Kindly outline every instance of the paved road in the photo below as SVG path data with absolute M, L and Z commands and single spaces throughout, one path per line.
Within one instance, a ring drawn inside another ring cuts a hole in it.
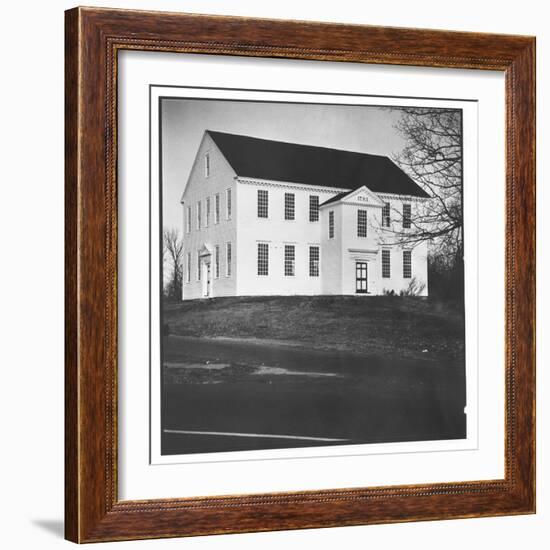
M 163 401 L 163 454 L 174 454 L 348 444 L 461 438 L 465 436 L 465 382 L 463 364 L 438 364 L 432 361 L 386 361 L 378 357 L 303 349 L 271 343 L 255 343 L 168 336 L 164 341 L 165 379 Z

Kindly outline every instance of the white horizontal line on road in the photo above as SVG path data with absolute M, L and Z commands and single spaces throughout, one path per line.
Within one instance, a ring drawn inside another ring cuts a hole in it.
M 282 439 L 298 440 L 321 441 L 329 442 L 344 441 L 349 441 L 345 439 L 306 436 L 272 434 L 265 434 L 229 432 L 203 431 L 180 430 L 172 429 L 164 429 L 163 432 L 167 433 L 189 435 L 204 435 L 225 436 L 242 437 L 259 438 Z

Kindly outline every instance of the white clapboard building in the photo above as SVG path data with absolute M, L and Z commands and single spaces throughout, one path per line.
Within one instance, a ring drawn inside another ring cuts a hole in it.
M 412 246 L 394 244 L 396 232 L 406 231 L 413 225 L 416 212 L 429 197 L 415 182 L 387 157 L 315 146 L 268 140 L 207 130 L 203 136 L 182 197 L 184 252 L 183 299 L 227 296 L 268 295 L 379 295 L 392 290 L 398 293 L 409 286 L 412 279 L 424 288 L 420 294 L 427 295 L 427 246 L 425 242 Z

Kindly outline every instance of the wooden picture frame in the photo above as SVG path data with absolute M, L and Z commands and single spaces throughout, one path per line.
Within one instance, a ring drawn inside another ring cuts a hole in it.
M 66 155 L 65 175 L 66 195 L 66 333 L 65 454 L 66 483 L 65 506 L 66 537 L 74 543 L 368 524 L 535 513 L 535 41 L 533 37 L 227 17 L 84 8 L 66 11 L 66 105 L 65 109 Z M 466 68 L 504 72 L 506 85 L 506 405 L 505 478 L 470 482 L 247 495 L 139 501 L 118 501 L 117 485 L 117 53 L 125 49 L 187 53 L 214 54 L 414 66 Z

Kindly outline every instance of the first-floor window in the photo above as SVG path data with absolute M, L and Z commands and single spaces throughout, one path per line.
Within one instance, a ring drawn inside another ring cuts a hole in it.
M 382 277 L 385 278 L 390 278 L 391 274 L 390 252 L 390 250 L 382 250 Z
M 215 245 L 215 278 L 219 278 L 220 272 L 220 249 L 219 245 Z
M 258 243 L 257 254 L 257 275 L 263 275 L 268 276 L 269 254 L 269 245 L 266 243 Z
M 231 266 L 232 260 L 232 247 L 231 243 L 226 243 L 226 276 L 229 277 L 231 276 L 231 270 L 232 264 Z
M 404 250 L 403 253 L 403 277 L 406 278 L 411 278 L 412 276 L 412 254 L 411 250 Z
M 295 276 L 295 245 L 285 245 L 284 271 L 285 276 Z
M 197 272 L 196 277 L 197 275 L 197 280 L 200 281 L 201 279 L 201 269 L 200 258 L 200 254 L 201 253 L 197 252 Z
M 357 211 L 357 237 L 367 237 L 367 211 L 361 209 Z
M 187 253 L 186 258 L 186 282 L 189 283 L 190 283 L 191 275 L 191 253 Z
M 309 246 L 309 275 L 312 277 L 319 277 L 319 246 Z

